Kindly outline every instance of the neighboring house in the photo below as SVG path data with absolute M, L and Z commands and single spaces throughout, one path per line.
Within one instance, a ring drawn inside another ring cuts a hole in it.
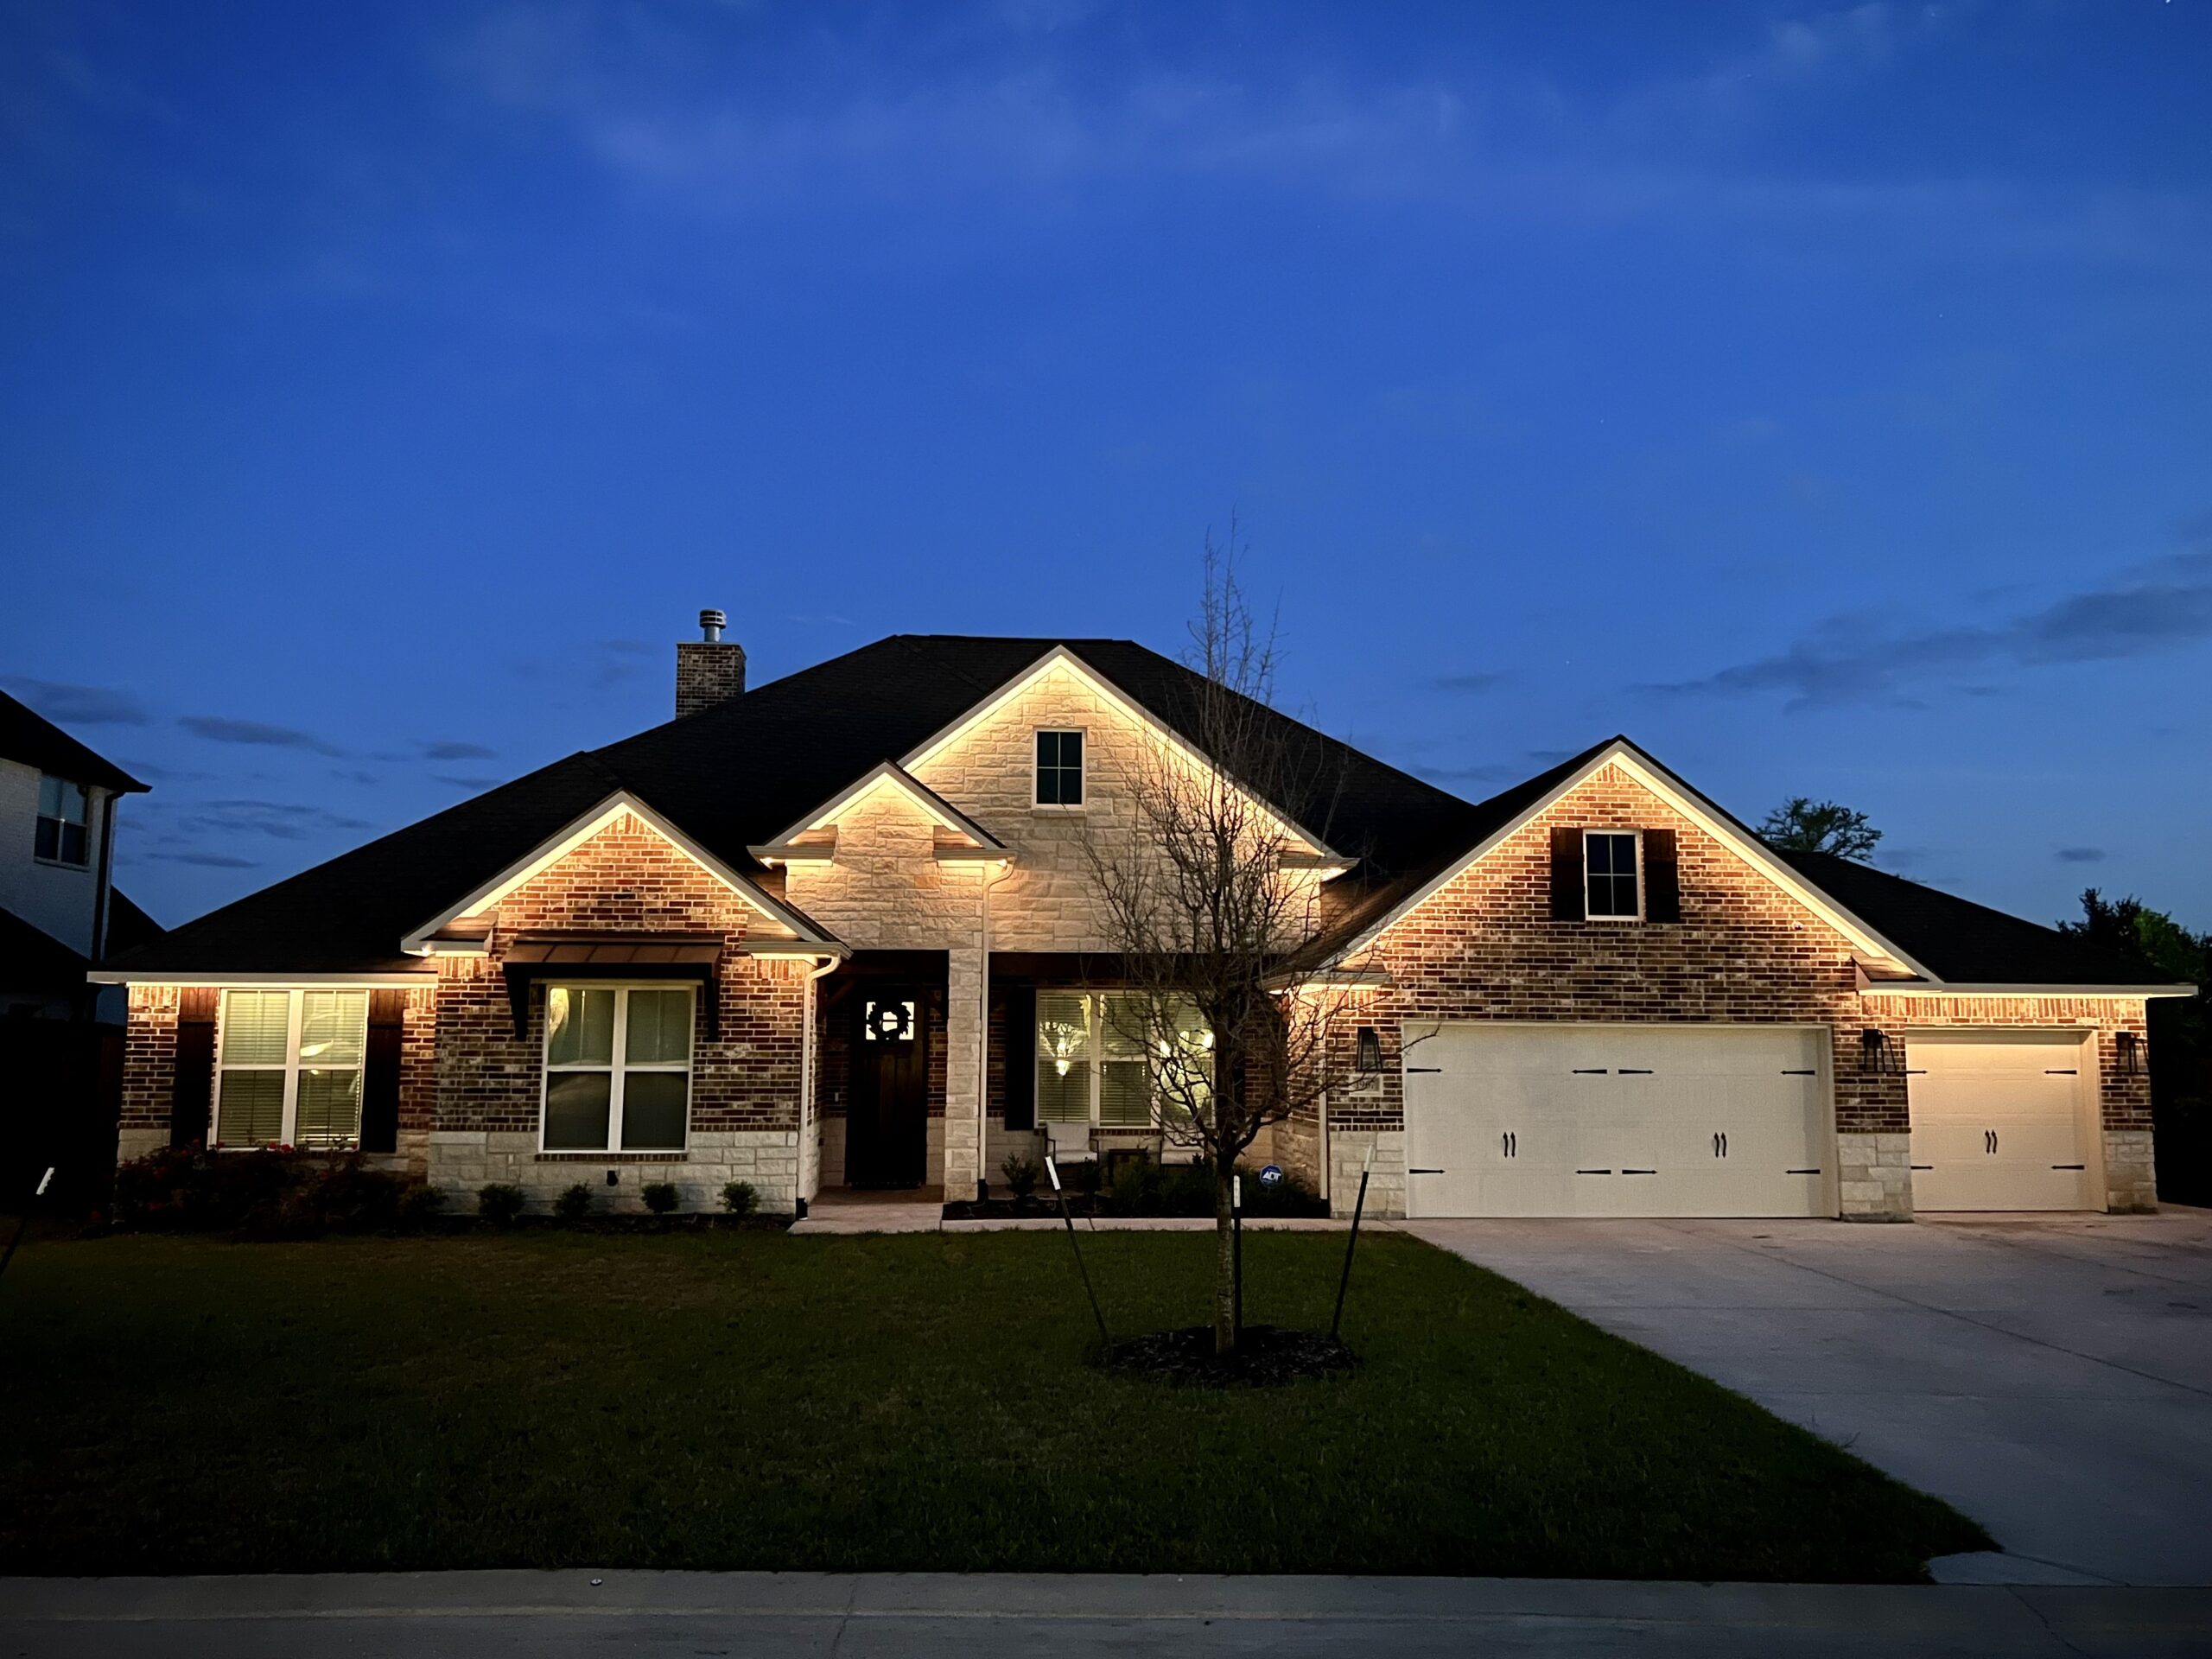
M 161 930 L 111 885 L 116 811 L 123 796 L 148 787 L 13 697 L 0 692 L 0 1015 L 122 1020 L 123 998 L 111 993 L 99 998 L 87 983 L 86 970 L 111 951 L 141 944 Z
M 175 1141 L 363 1147 L 455 1189 L 512 1180 L 541 1201 L 581 1179 L 632 1205 L 640 1183 L 666 1179 L 696 1208 L 740 1179 L 782 1211 L 840 1185 L 925 1186 L 964 1196 L 1044 1135 L 1093 1146 L 1144 1137 L 1147 1070 L 1100 1017 L 1115 972 L 1083 838 L 1127 829 L 1127 779 L 1153 747 L 1196 732 L 1191 671 L 1129 641 L 896 636 L 752 690 L 712 612 L 705 640 L 678 645 L 677 720 L 620 743 L 575 755 L 181 927 L 100 975 L 130 989 L 122 1155 Z M 1486 802 L 1471 804 L 1287 719 L 1269 715 L 1318 797 L 1268 804 L 1309 842 L 1285 857 L 1286 880 L 1319 882 L 1326 927 L 1308 954 L 1350 997 L 1351 1081 L 1257 1149 L 1323 1186 L 1344 1211 L 1372 1153 L 1370 1207 L 1384 1213 L 1907 1217 L 1918 1208 L 2150 1208 L 2154 1166 L 2143 1040 L 2145 999 L 2177 992 L 2054 931 L 1841 860 L 1780 855 L 1626 739 L 1613 738 Z

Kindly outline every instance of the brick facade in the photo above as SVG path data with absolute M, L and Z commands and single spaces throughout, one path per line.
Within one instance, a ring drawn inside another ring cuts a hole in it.
M 1332 1100 L 1327 1118 L 1338 1159 L 1332 1182 L 1340 1200 L 1346 1155 L 1376 1138 L 1379 1159 L 1402 1168 L 1402 1043 L 1430 1022 L 1473 1020 L 1817 1024 L 1831 1030 L 1835 1122 L 1843 1154 L 1842 1209 L 1847 1215 L 1899 1216 L 1910 1213 L 1906 1077 L 1897 1069 L 1870 1073 L 1860 1065 L 1860 1032 L 1878 1028 L 1901 1053 L 1910 1054 L 1910 1030 L 1934 1027 L 2095 1028 L 2108 1181 L 2118 1207 L 2138 1207 L 2147 1177 L 2148 1082 L 2119 1075 L 2115 1033 L 2144 1029 L 2139 998 L 1862 996 L 1854 959 L 1869 956 L 1803 903 L 1618 766 L 1604 766 L 1387 930 L 1363 965 L 1385 969 L 1393 984 L 1373 997 L 1373 1020 L 1384 1045 L 1385 1073 L 1365 1098 Z M 1549 909 L 1552 827 L 1674 830 L 1679 860 L 1681 920 L 1672 924 L 1554 921 Z M 1318 1133 L 1310 1122 L 1296 1135 L 1302 1147 Z
M 1401 1068 L 1406 1038 L 1432 1022 L 1468 1020 L 1788 1024 L 1829 1031 L 1843 1214 L 1902 1217 L 1911 1209 L 1907 1077 L 1861 1067 L 1859 1033 L 1872 1027 L 1909 1058 L 1913 1032 L 1959 1027 L 2094 1030 L 2107 1200 L 2115 1209 L 2153 1203 L 2148 1082 L 2120 1074 L 2116 1035 L 2145 1030 L 2139 998 L 1891 996 L 1859 989 L 1871 952 L 1620 765 L 1606 765 L 1393 925 L 1359 965 L 1387 973 L 1388 984 L 1352 996 L 1338 1020 L 1340 1085 L 1319 1109 L 1278 1127 L 1265 1152 L 1349 1205 L 1371 1153 L 1370 1211 L 1402 1213 L 1406 1185 Z M 744 955 L 746 941 L 789 936 L 640 818 L 624 814 L 495 904 L 487 956 L 444 957 L 406 997 L 397 1160 L 461 1194 L 494 1179 L 524 1185 L 538 1202 L 580 1179 L 632 1208 L 645 1180 L 676 1181 L 687 1207 L 711 1206 L 725 1179 L 750 1179 L 773 1210 L 842 1181 L 850 1003 L 863 982 L 818 1005 L 805 961 Z M 1129 785 L 1157 753 L 1145 728 L 1074 671 L 1056 668 L 915 766 L 919 779 L 1008 845 L 1012 862 L 938 860 L 938 826 L 902 791 L 880 785 L 840 812 L 834 862 L 792 864 L 771 884 L 852 950 L 931 951 L 944 965 L 919 983 L 929 1025 L 929 1175 L 957 1197 L 1036 1140 L 1003 1127 L 1007 1068 L 1033 1064 L 1030 1033 L 1007 1029 L 1005 987 L 985 988 L 987 955 L 1110 950 L 1086 839 L 1135 834 Z M 524 932 L 678 932 L 725 941 L 712 982 L 720 1034 L 696 1029 L 689 1144 L 683 1157 L 538 1153 L 544 993 L 533 992 L 526 1033 L 518 1040 L 500 963 L 512 940 Z M 1548 836 L 1554 826 L 1673 830 L 1680 864 L 1681 921 L 1624 925 L 1552 920 Z M 141 984 L 130 989 L 120 1143 L 126 1158 L 167 1141 L 179 1003 L 175 988 Z M 1033 804 L 1033 732 L 1074 728 L 1087 733 L 1087 801 L 1080 814 Z M 1355 1076 L 1348 1051 L 1362 1024 L 1382 1039 L 1382 1071 Z M 815 1093 L 800 1109 L 810 1050 Z

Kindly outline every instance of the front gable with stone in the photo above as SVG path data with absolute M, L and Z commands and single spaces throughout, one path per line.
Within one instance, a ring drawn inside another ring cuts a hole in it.
M 715 638 L 683 646 L 678 720 L 562 761 L 205 917 L 117 963 L 130 995 L 122 1156 L 173 1141 L 355 1147 L 458 1191 L 511 1181 L 543 1203 L 579 1180 L 627 1209 L 647 1181 L 671 1181 L 689 1209 L 745 1180 L 776 1211 L 859 1184 L 972 1194 L 1011 1153 L 1096 1156 L 1152 1147 L 1142 1060 L 1116 1052 L 1105 1013 L 1117 982 L 1088 842 L 1134 831 L 1133 782 L 1165 753 L 1197 766 L 1198 683 L 1188 670 L 1126 641 L 897 637 L 748 691 L 739 648 Z M 1286 964 L 1299 984 L 1353 987 L 1343 1040 L 1370 1064 L 1255 1151 L 1307 1176 L 1343 1210 L 1368 1161 L 1383 1213 L 1777 1213 L 1905 1217 L 1921 1194 L 2130 1209 L 2152 1200 L 2143 999 L 2166 992 L 2056 933 L 1854 865 L 1777 854 L 1647 754 L 1617 739 L 1484 803 L 1464 802 L 1295 722 L 1269 715 L 1312 798 L 1262 804 L 1286 831 L 1285 881 L 1311 884 L 1326 929 Z M 1993 1115 L 1979 1158 L 1966 1122 L 1986 1102 Z M 2079 1168 L 2062 1144 L 2079 1101 Z

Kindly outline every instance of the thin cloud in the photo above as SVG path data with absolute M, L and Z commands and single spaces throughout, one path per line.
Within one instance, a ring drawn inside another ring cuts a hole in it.
M 68 726 L 144 726 L 151 717 L 136 696 L 116 689 L 58 682 L 10 675 L 0 677 L 0 684 L 48 718 Z
M 1783 697 L 1786 711 L 1862 703 L 1911 703 L 1957 674 L 2131 658 L 2190 648 L 2212 639 L 2212 546 L 2133 568 L 2100 584 L 1993 626 L 1930 626 L 1896 632 L 1877 614 L 1832 617 L 1782 651 L 1689 680 L 1638 685 L 1634 690 L 1661 696 Z
M 1466 693 L 1481 693 L 1493 689 L 1504 682 L 1507 677 L 1502 673 L 1476 671 L 1436 677 L 1432 683 L 1434 689 L 1448 692 Z
M 298 749 L 334 758 L 343 758 L 346 751 L 314 734 L 299 729 L 253 721 L 210 715 L 181 715 L 177 725 L 208 741 L 230 744 Z
M 474 791 L 479 791 L 496 786 L 499 780 L 494 778 L 440 774 L 433 774 L 433 781 L 449 786 Z
M 216 869 L 244 870 L 259 868 L 257 861 L 231 855 L 200 851 L 167 852 L 156 851 L 143 855 L 145 861 L 168 862 Z
M 448 761 L 474 760 L 489 760 L 496 758 L 496 751 L 481 745 L 465 741 L 441 741 L 426 742 L 420 746 L 424 758 L 433 761 Z
M 2105 849 L 2091 846 L 2063 847 L 2056 850 L 2056 856 L 2059 861 L 2075 864 L 2102 862 L 2109 856 Z
M 334 833 L 358 831 L 373 827 L 368 821 L 340 814 L 321 806 L 253 798 L 232 798 L 198 803 L 149 802 L 141 810 L 161 823 L 168 837 L 226 837 L 259 836 L 302 842 Z

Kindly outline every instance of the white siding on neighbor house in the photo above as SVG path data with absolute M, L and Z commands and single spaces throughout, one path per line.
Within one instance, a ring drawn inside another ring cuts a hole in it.
M 88 812 L 89 861 L 83 868 L 38 861 L 35 851 L 41 772 L 39 768 L 10 760 L 0 760 L 0 905 L 85 956 L 92 955 L 101 846 L 105 818 L 113 798 L 105 791 L 91 789 Z

